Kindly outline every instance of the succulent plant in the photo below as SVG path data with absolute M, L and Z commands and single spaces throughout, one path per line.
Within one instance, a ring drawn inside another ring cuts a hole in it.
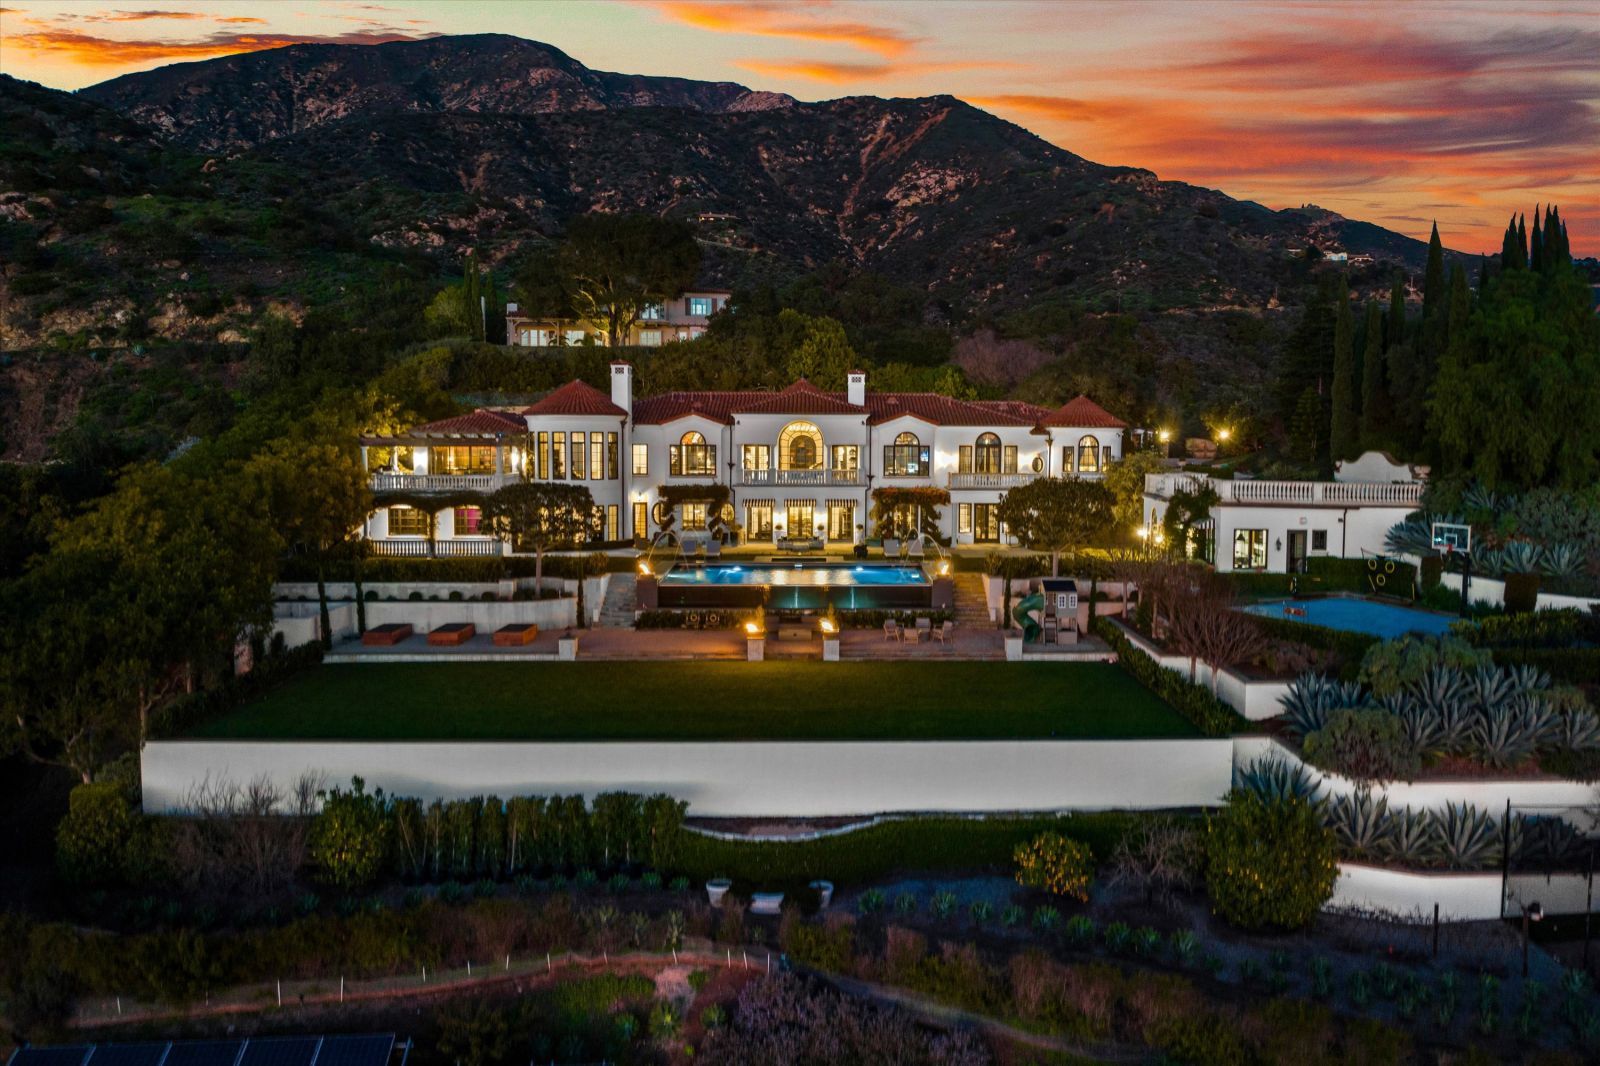
M 1421 867 L 1429 865 L 1435 860 L 1436 840 L 1433 815 L 1428 810 L 1414 811 L 1408 808 L 1390 814 L 1388 831 L 1382 843 L 1381 855 L 1387 860 L 1407 867 Z
M 1265 799 L 1276 800 L 1296 798 L 1310 801 L 1314 798 L 1318 787 L 1317 782 L 1303 766 L 1291 763 L 1275 754 L 1253 761 L 1237 772 L 1236 785 L 1241 791 L 1253 793 Z
M 1334 797 L 1324 810 L 1324 820 L 1333 830 L 1344 850 L 1354 857 L 1368 857 L 1383 853 L 1394 821 L 1389 817 L 1387 799 L 1380 797 L 1375 799 L 1369 789 L 1362 789 L 1353 795 Z
M 1437 858 L 1446 867 L 1454 869 L 1479 869 L 1491 864 L 1499 858 L 1500 843 L 1496 825 L 1492 818 L 1468 804 L 1451 805 L 1433 819 L 1434 836 Z
M 1511 852 L 1519 866 L 1546 869 L 1570 864 L 1587 856 L 1587 840 L 1562 818 L 1547 816 L 1519 816 L 1512 820 L 1509 832 Z
M 1578 577 L 1584 570 L 1586 563 L 1585 553 L 1579 546 L 1571 543 L 1546 545 L 1542 561 L 1542 573 L 1560 579 L 1570 579 Z
M 1096 923 L 1090 918 L 1084 915 L 1076 915 L 1066 923 L 1066 932 L 1070 941 L 1078 945 L 1085 945 L 1090 943 L 1094 940 L 1096 933 Z
M 1106 927 L 1104 934 L 1104 938 L 1106 945 L 1112 952 L 1120 954 L 1128 949 L 1132 942 L 1133 936 L 1133 930 L 1124 922 L 1113 922 Z
M 1169 945 L 1173 955 L 1180 965 L 1188 965 L 1193 959 L 1198 949 L 1198 939 L 1192 930 L 1176 930 L 1170 935 Z
M 1583 711 L 1568 711 L 1558 716 L 1554 744 L 1562 748 L 1578 751 L 1600 748 L 1600 716 L 1585 710 Z
M 1500 554 L 1500 572 L 1507 574 L 1536 574 L 1542 571 L 1544 563 L 1544 550 L 1538 545 L 1528 540 L 1516 540 L 1506 543 Z
M 1480 717 L 1471 734 L 1472 748 L 1476 755 L 1489 766 L 1499 768 L 1511 767 L 1523 762 L 1535 752 L 1539 727 L 1525 711 L 1503 707 L 1500 711 Z
M 1342 709 L 1365 706 L 1368 702 L 1361 686 L 1354 682 L 1341 683 L 1335 679 L 1309 672 L 1299 676 L 1290 686 L 1280 701 L 1286 722 L 1292 732 L 1301 736 L 1320 730 L 1331 712 Z

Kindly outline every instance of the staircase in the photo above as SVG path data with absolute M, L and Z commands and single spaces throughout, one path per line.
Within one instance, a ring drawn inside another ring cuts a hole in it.
M 599 626 L 613 628 L 633 628 L 636 605 L 636 576 L 632 572 L 610 574 L 606 593 L 600 612 Z
M 968 629 L 991 628 L 996 624 L 990 620 L 985 599 L 982 574 L 967 572 L 959 572 L 954 575 L 954 593 L 955 621 L 957 626 Z

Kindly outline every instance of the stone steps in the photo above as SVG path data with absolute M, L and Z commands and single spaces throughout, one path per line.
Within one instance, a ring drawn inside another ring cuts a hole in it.
M 633 628 L 636 608 L 636 579 L 633 573 L 613 573 L 610 577 L 605 598 L 600 611 L 600 626 L 612 628 Z

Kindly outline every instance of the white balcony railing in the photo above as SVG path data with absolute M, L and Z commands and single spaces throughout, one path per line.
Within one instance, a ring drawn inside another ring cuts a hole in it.
M 420 538 L 410 539 L 376 539 L 368 542 L 373 555 L 383 557 L 445 558 L 499 556 L 504 553 L 504 544 L 499 538 L 484 538 L 428 540 Z
M 743 470 L 743 483 L 748 486 L 832 487 L 839 486 L 858 486 L 865 483 L 859 469 L 835 469 L 787 470 Z
M 1022 472 L 1010 473 L 949 473 L 948 478 L 948 489 L 1007 489 L 1023 485 L 1035 479 L 1035 474 Z
M 503 474 L 477 474 L 465 475 L 443 474 L 396 474 L 374 473 L 371 479 L 371 486 L 374 491 L 415 491 L 419 492 L 476 490 L 488 492 L 497 489 L 507 482 Z
M 1209 483 L 1223 504 L 1297 505 L 1316 506 L 1415 506 L 1420 502 L 1424 487 L 1423 482 L 1352 482 L 1233 479 L 1214 479 L 1201 475 L 1178 473 L 1146 474 L 1145 494 L 1168 499 L 1177 491 L 1195 491 Z

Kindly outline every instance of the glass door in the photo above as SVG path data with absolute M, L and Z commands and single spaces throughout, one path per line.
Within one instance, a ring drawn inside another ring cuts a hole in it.
M 828 509 L 828 530 L 827 535 L 829 540 L 853 542 L 855 536 L 854 519 L 855 509 L 853 505 L 830 505 Z
M 1000 521 L 998 516 L 999 508 L 998 504 L 974 504 L 973 509 L 973 531 L 974 541 L 978 543 L 998 543 L 1000 539 Z

